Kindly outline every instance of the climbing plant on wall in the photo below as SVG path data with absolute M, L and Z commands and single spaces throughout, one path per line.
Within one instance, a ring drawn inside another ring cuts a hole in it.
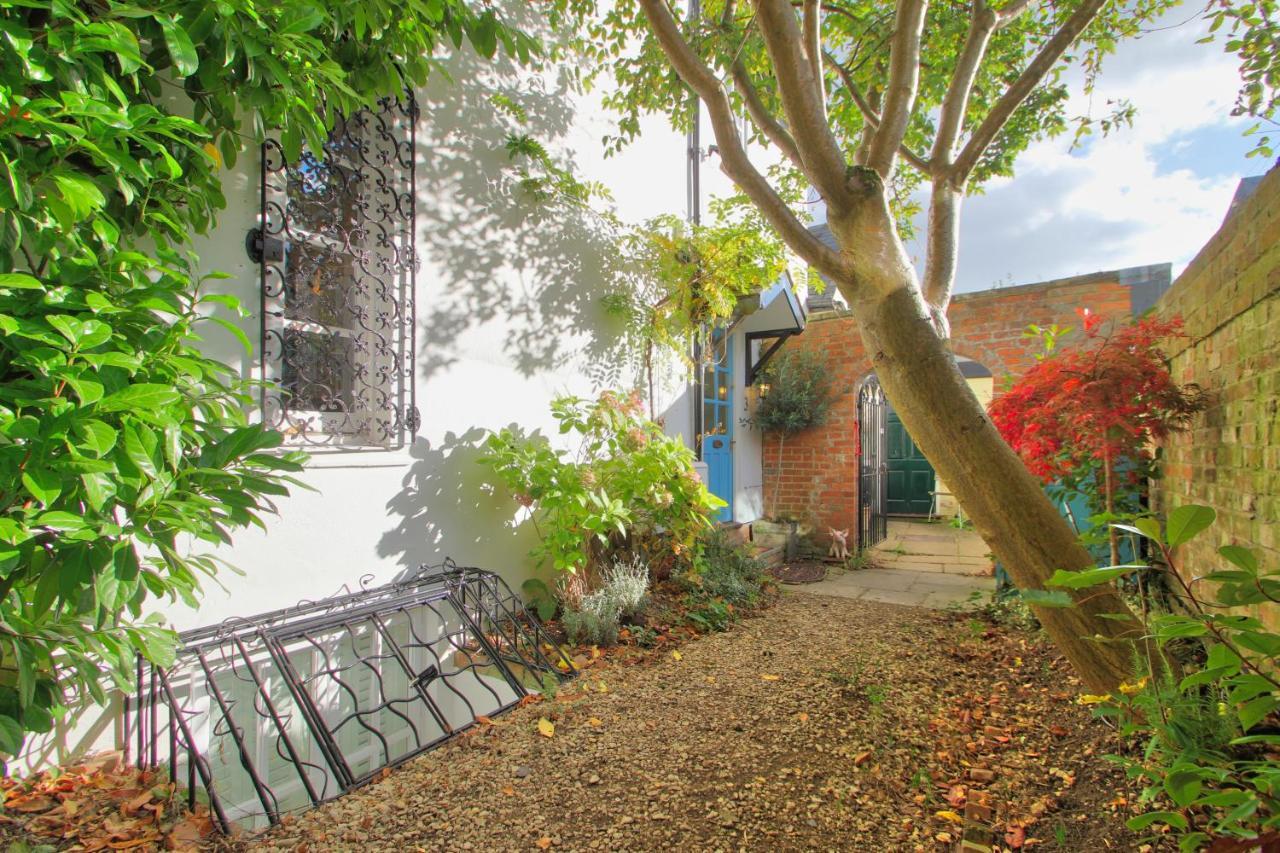
M 526 61 L 538 47 L 533 38 L 504 24 L 494 12 L 459 0 L 373 0 L 344 4 L 153 1 L 145 3 L 0 0 L 0 469 L 0 753 L 15 755 L 28 732 L 48 731 L 61 710 L 89 697 L 103 702 L 109 678 L 125 680 L 137 652 L 162 665 L 171 658 L 176 637 L 155 618 L 143 618 L 151 598 L 197 600 L 201 578 L 219 570 L 215 557 L 191 552 L 188 544 L 227 544 L 235 528 L 261 524 L 302 466 L 299 454 L 278 451 L 281 436 L 245 421 L 251 390 L 229 367 L 204 355 L 198 345 L 206 330 L 220 324 L 249 344 L 226 316 L 244 310 L 231 296 L 209 294 L 190 240 L 212 227 L 223 204 L 222 175 L 243 148 L 271 127 L 291 159 L 306 145 L 318 151 L 335 119 L 427 79 L 438 42 L 469 43 L 484 56 L 501 48 Z

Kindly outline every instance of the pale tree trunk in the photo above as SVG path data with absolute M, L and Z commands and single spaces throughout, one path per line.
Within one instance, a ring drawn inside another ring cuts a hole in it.
M 1093 565 L 1092 558 L 1027 469 L 1000 436 L 960 372 L 946 342 L 936 334 L 927 305 L 905 285 L 882 299 L 851 301 L 851 307 L 883 388 L 914 440 L 952 490 L 976 529 L 1021 589 L 1043 589 L 1048 578 L 1058 569 L 1079 570 Z M 1120 620 L 1101 618 L 1106 614 L 1129 614 L 1126 604 L 1112 588 L 1100 588 L 1076 597 L 1076 606 L 1068 608 L 1032 607 L 1045 629 L 1091 691 L 1106 692 L 1131 676 L 1133 647 L 1129 642 L 1102 643 L 1095 636 L 1118 640 L 1140 636 L 1139 625 L 1131 618 Z

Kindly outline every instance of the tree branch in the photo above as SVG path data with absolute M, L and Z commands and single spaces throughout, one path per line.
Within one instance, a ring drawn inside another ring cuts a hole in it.
M 804 49 L 808 59 L 811 73 L 817 82 L 824 118 L 826 114 L 826 96 L 821 51 L 821 10 L 819 0 L 803 0 L 803 27 Z
M 996 29 L 1002 28 L 1010 23 L 1022 14 L 1035 0 L 1014 0 L 997 12 L 997 20 Z
M 966 39 L 940 108 L 938 126 L 930 156 L 931 161 L 941 170 L 949 170 L 955 146 L 959 138 L 978 71 L 991 37 L 998 24 L 998 15 L 982 0 L 975 0 L 974 9 Z
M 677 72 L 706 106 L 720 152 L 722 169 L 752 200 L 790 248 L 808 263 L 831 278 L 846 281 L 851 278 L 847 265 L 839 253 L 824 244 L 806 228 L 763 176 L 751 163 L 743 147 L 727 93 L 719 80 L 687 43 L 664 0 L 639 0 L 657 41 Z
M 904 139 L 915 101 L 919 83 L 921 37 L 927 4 L 927 0 L 899 0 L 895 20 L 895 29 L 891 45 L 889 77 L 881 120 L 871 143 L 868 165 L 887 180 L 892 172 L 894 159 Z
M 824 59 L 836 70 L 851 97 L 873 134 L 880 127 L 881 119 L 877 110 L 861 91 L 849 70 L 841 64 L 828 52 L 824 52 Z M 899 146 L 899 154 L 914 167 L 926 174 L 932 174 L 932 163 L 913 151 L 904 143 Z
M 1018 107 L 1022 104 L 1084 30 L 1097 16 L 1109 0 L 1084 0 L 1083 4 L 1069 17 L 1060 30 L 1049 39 L 1019 77 L 1000 98 L 967 142 L 955 163 L 952 176 L 961 181 L 967 180 L 981 157 Z
M 734 81 L 734 87 L 743 101 L 749 115 L 759 130 L 774 144 L 799 168 L 804 169 L 796 143 L 787 129 L 765 105 L 752 81 L 739 51 L 733 58 L 730 70 Z M 735 0 L 727 0 L 722 15 L 721 24 L 727 28 L 732 26 L 732 18 L 736 4 Z
M 944 317 L 951 297 L 958 261 L 958 252 L 960 209 L 964 194 L 962 189 L 952 185 L 946 176 L 938 176 L 934 181 L 930 197 L 926 247 L 926 261 L 922 285 L 925 299 L 934 315 Z
M 756 0 L 757 18 L 772 63 L 788 125 L 796 142 L 806 176 L 829 205 L 841 209 L 852 203 L 845 157 L 826 119 L 821 77 L 816 77 L 801 44 L 802 36 L 789 0 Z

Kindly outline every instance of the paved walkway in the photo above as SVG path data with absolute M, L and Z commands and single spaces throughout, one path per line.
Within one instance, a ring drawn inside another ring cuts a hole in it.
M 869 568 L 833 573 L 818 583 L 785 587 L 792 591 L 936 609 L 986 602 L 995 589 L 995 578 L 904 569 Z

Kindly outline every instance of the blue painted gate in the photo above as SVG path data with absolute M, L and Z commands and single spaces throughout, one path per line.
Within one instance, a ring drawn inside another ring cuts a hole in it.
M 717 516 L 717 521 L 731 521 L 733 516 L 732 416 L 733 412 L 732 341 L 717 331 L 710 352 L 712 360 L 703 366 L 701 387 L 703 411 L 702 418 L 703 430 L 700 442 L 701 457 L 708 467 L 708 486 L 710 491 L 726 503 Z

